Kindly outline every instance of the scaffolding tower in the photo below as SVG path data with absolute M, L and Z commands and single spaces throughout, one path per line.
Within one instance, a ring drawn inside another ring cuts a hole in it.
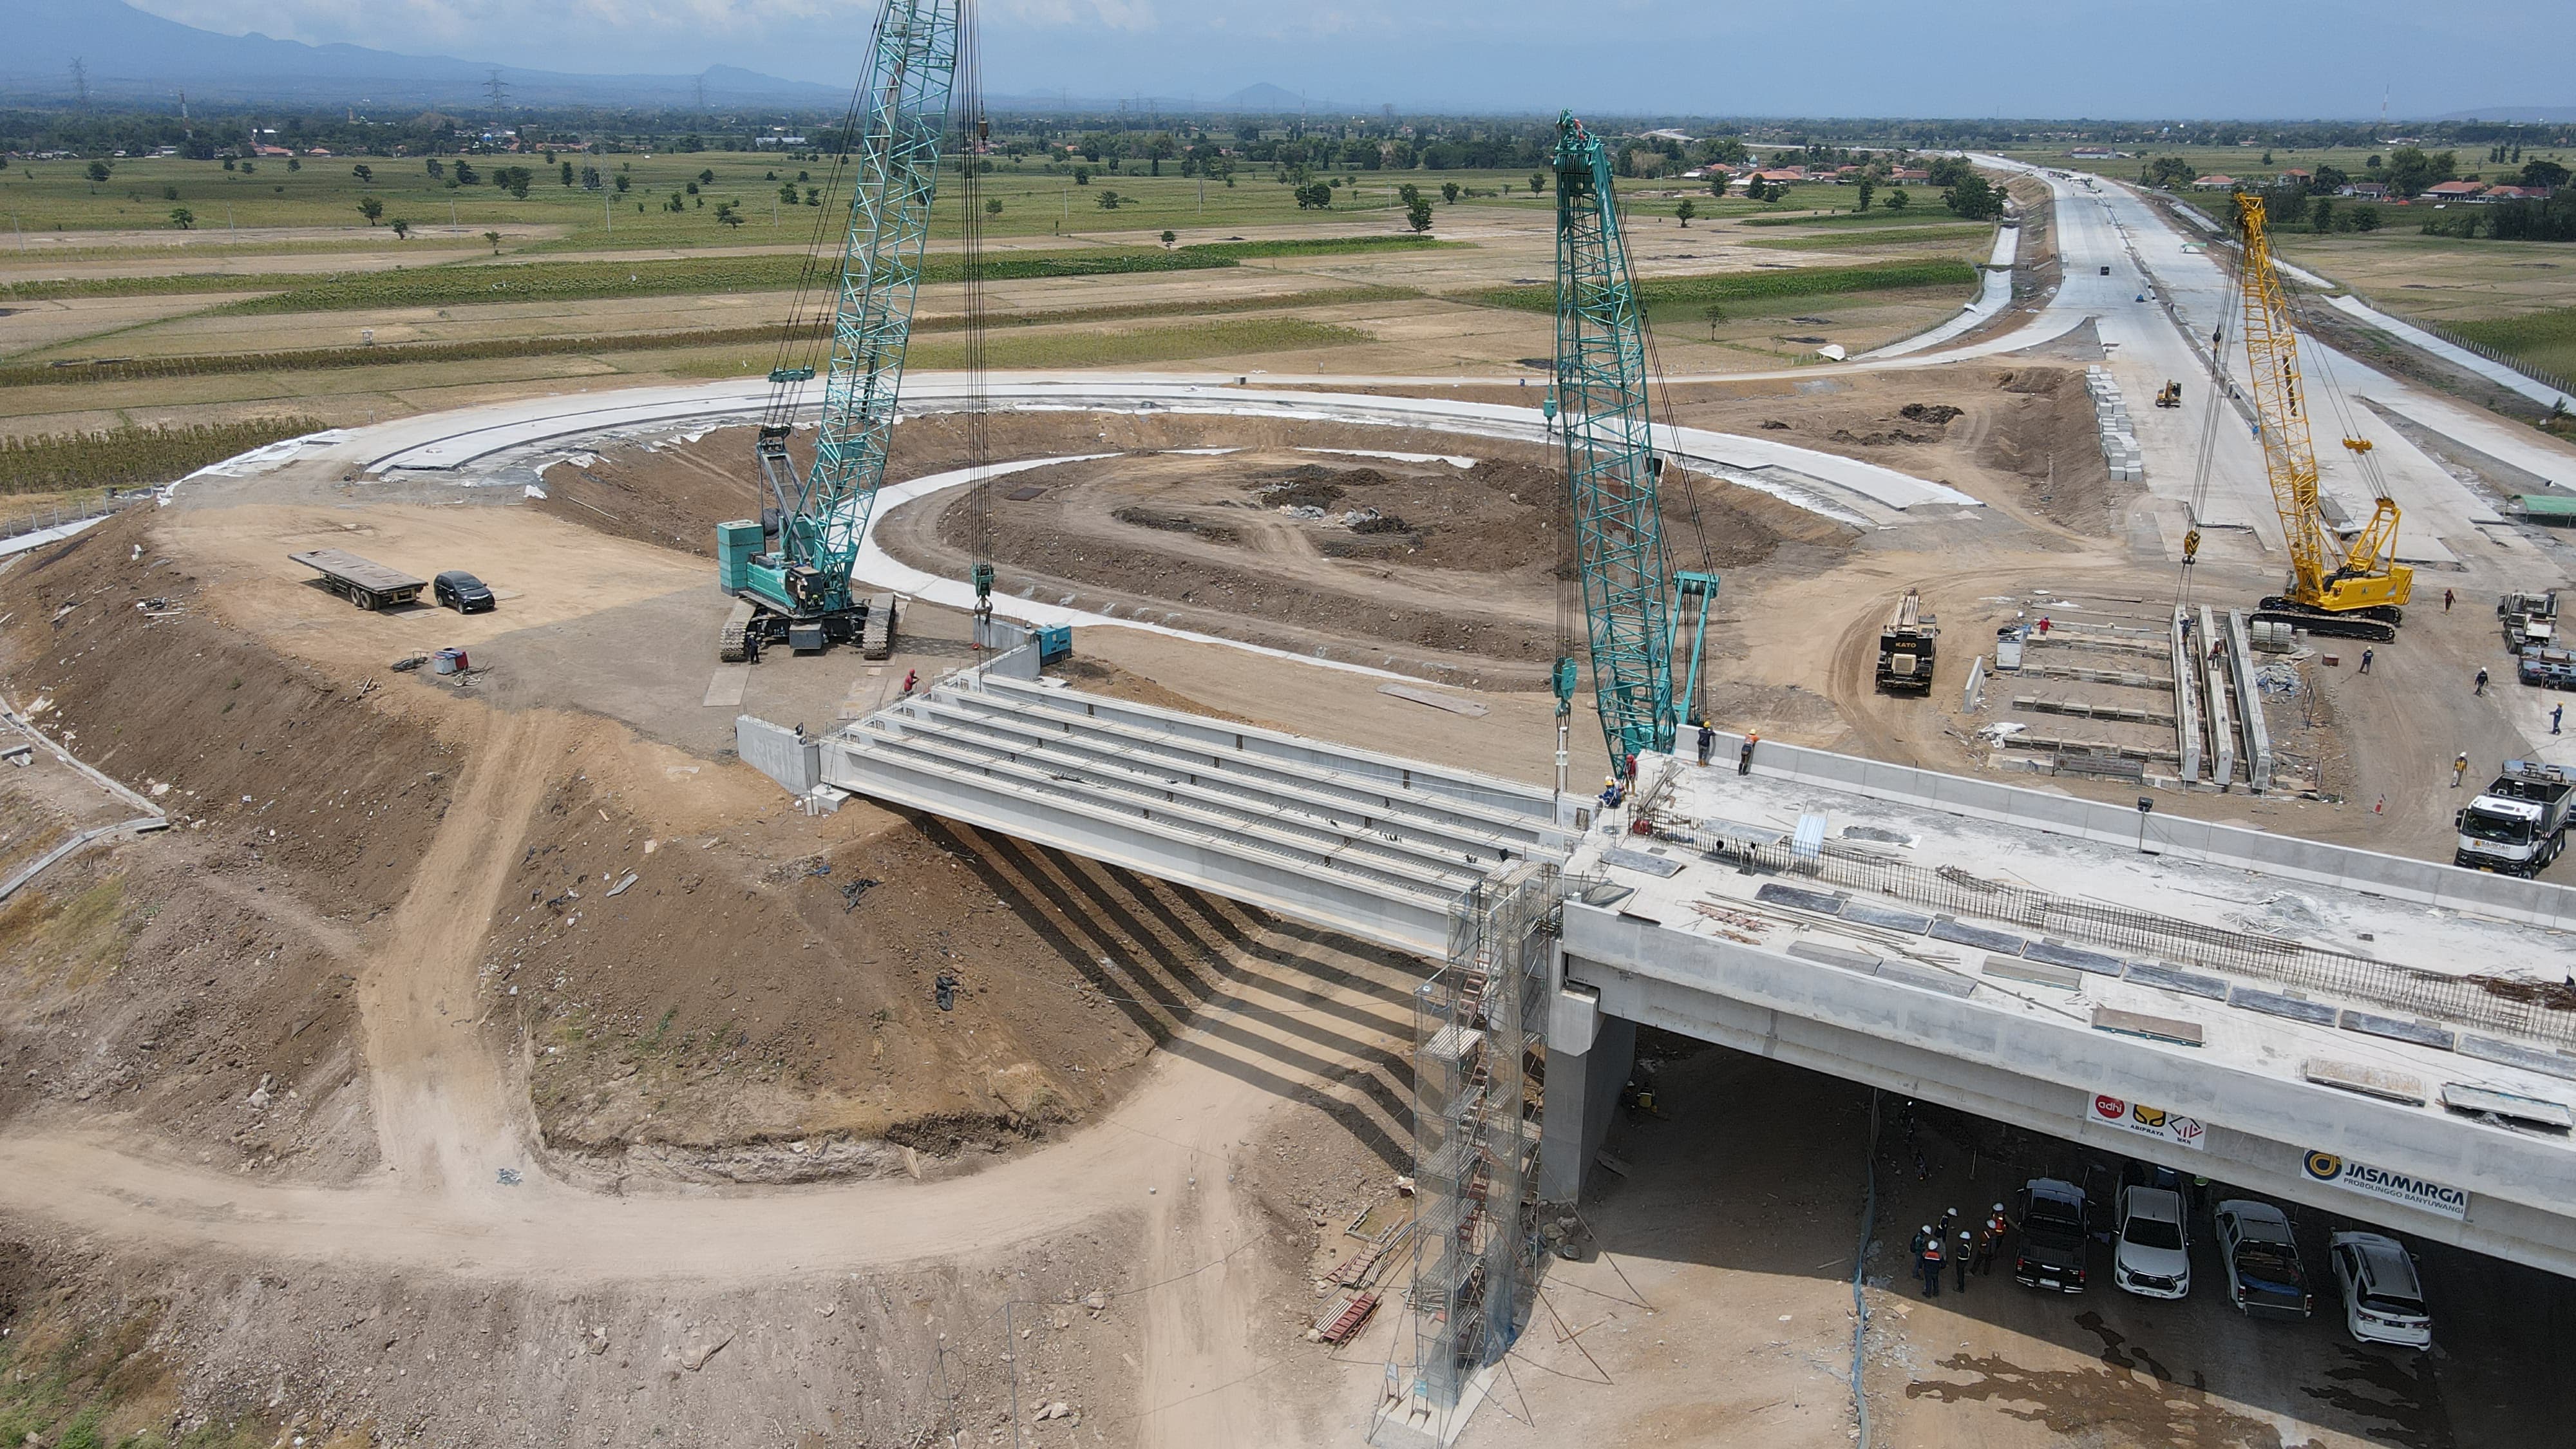
M 1542 1249 L 1536 1227 L 1538 1111 L 1543 1061 L 1543 1003 L 1560 922 L 1560 872 L 1553 863 L 1530 860 L 1499 870 L 1465 892 L 1452 912 L 1446 963 L 1416 990 L 1414 1069 L 1415 1222 L 1409 1325 L 1398 1324 L 1389 1353 L 1384 1394 L 1371 1422 L 1370 1442 L 1386 1449 L 1415 1443 L 1448 1444 L 1481 1395 L 1480 1373 L 1500 1361 L 1529 1319 Z

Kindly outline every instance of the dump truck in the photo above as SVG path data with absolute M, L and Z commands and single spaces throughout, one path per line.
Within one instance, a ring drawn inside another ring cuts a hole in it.
M 2558 605 L 2556 594 L 2552 592 L 2508 592 L 2500 597 L 2497 612 L 2508 651 L 2519 655 L 2530 649 L 2546 649 L 2555 643 L 2554 626 Z
M 2572 812 L 2576 814 L 2576 770 L 2535 761 L 2506 761 L 2497 778 L 2454 817 L 2458 833 L 2454 864 L 2464 867 L 2528 876 L 2546 867 L 2564 849 Z
M 1938 629 L 1934 615 L 1923 611 L 1918 592 L 1909 588 L 1881 632 L 1875 678 L 1878 689 L 1894 692 L 1928 693 L 1932 685 Z
M 428 582 L 341 550 L 329 548 L 288 554 L 289 560 L 315 570 L 321 576 L 317 582 L 329 592 L 349 600 L 359 608 L 374 611 L 412 604 Z

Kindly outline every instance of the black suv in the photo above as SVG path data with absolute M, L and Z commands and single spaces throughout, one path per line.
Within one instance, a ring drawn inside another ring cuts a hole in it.
M 2017 1234 L 2014 1275 L 2025 1286 L 2071 1293 L 2083 1292 L 2086 1282 L 2085 1194 L 2078 1186 L 2060 1179 L 2031 1179 L 2016 1195 L 2007 1221 Z
M 497 607 L 493 592 L 473 574 L 459 569 L 437 573 L 433 582 L 434 601 L 439 605 L 454 608 L 461 614 L 489 611 Z

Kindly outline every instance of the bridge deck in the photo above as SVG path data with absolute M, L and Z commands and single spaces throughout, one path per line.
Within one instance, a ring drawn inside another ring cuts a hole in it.
M 850 793 L 939 815 L 1197 888 L 1399 949 L 1434 955 L 1444 952 L 1451 905 L 1461 892 L 1499 863 L 1536 854 L 1561 855 L 1566 844 L 1548 790 L 1266 730 L 999 676 L 961 673 L 822 740 L 822 783 Z

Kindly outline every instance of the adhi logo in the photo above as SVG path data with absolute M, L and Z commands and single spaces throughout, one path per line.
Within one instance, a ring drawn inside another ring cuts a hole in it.
M 2201 1150 L 2205 1149 L 2205 1126 L 2199 1120 L 2164 1109 L 2104 1094 L 2096 1094 L 2091 1107 L 2099 1124 Z

